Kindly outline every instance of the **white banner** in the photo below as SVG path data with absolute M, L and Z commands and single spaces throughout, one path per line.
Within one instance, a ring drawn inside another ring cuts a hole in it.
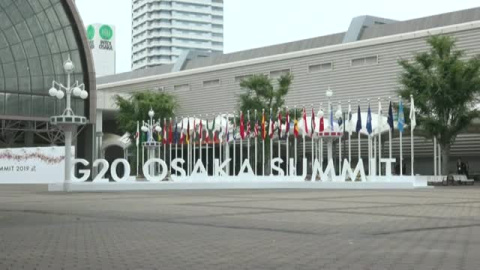
M 56 183 L 64 181 L 65 153 L 65 147 L 35 147 L 33 148 L 22 148 L 0 149 L 0 184 L 37 184 Z M 74 149 L 72 146 L 72 153 L 74 153 Z

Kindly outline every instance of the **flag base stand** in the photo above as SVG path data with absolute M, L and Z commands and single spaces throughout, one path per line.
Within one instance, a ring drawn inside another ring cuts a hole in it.
M 224 181 L 212 181 L 218 179 L 212 179 L 208 181 L 179 181 L 175 182 L 167 181 L 157 182 L 139 181 L 117 182 L 83 182 L 71 183 L 70 192 L 111 192 L 134 191 L 154 191 L 177 190 L 224 190 L 247 189 L 318 189 L 345 190 L 396 190 L 394 189 L 406 190 L 424 188 L 432 188 L 427 186 L 427 181 L 420 178 L 406 176 L 402 177 L 394 176 L 396 177 L 367 177 L 367 182 L 339 182 L 331 181 L 327 182 L 317 181 L 313 182 L 309 181 L 305 181 L 296 176 L 294 181 L 283 180 L 279 180 L 279 177 L 257 177 L 249 181 L 240 181 L 231 176 L 222 180 Z M 63 192 L 63 183 L 55 183 L 48 186 L 48 190 L 52 192 Z

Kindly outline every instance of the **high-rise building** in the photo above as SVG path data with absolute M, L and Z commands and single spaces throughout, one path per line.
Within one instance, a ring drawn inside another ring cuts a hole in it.
M 189 51 L 197 51 L 207 53 L 223 52 L 223 0 L 132 0 L 132 69 L 140 69 L 165 64 L 175 63 L 180 56 L 188 54 Z
M 111 25 L 101 24 L 92 24 L 87 27 L 87 36 L 89 43 L 90 48 L 92 52 L 96 74 L 97 77 L 105 76 L 110 75 L 114 75 L 116 72 L 115 63 L 116 65 L 116 53 L 115 48 L 116 44 L 115 42 L 116 38 L 115 27 Z

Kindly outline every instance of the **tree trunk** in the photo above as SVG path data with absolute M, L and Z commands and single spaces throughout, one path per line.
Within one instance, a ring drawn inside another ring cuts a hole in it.
M 450 148 L 452 146 L 448 145 L 442 145 L 441 148 L 441 155 L 442 161 L 441 159 L 442 167 L 442 175 L 447 175 L 450 173 L 449 170 L 449 166 Z

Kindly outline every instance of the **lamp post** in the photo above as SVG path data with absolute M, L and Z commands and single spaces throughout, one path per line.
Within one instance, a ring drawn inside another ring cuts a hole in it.
M 155 116 L 155 112 L 151 108 L 148 113 L 150 120 L 146 121 L 143 121 L 142 125 L 141 130 L 146 133 L 150 135 L 148 136 L 147 137 L 147 141 L 143 143 L 144 148 L 148 148 L 148 159 L 153 158 L 151 157 L 155 155 L 155 149 L 161 145 L 161 143 L 154 140 L 153 136 L 154 132 L 160 133 L 162 130 L 160 120 L 156 123 L 153 118 Z M 153 163 L 150 167 L 150 173 L 153 174 L 154 172 L 155 165 Z
M 71 165 L 72 155 L 71 157 L 72 135 L 77 126 L 84 125 L 87 123 L 86 117 L 75 115 L 71 107 L 71 95 L 84 99 L 88 99 L 88 93 L 85 89 L 85 84 L 79 84 L 78 81 L 71 85 L 71 75 L 75 69 L 75 67 L 69 56 L 63 67 L 67 75 L 67 86 L 52 80 L 52 87 L 49 91 L 49 95 L 60 100 L 66 97 L 66 107 L 62 115 L 50 117 L 50 122 L 54 125 L 58 126 L 65 132 L 65 172 L 64 191 L 68 192 L 70 189 L 72 170 Z

